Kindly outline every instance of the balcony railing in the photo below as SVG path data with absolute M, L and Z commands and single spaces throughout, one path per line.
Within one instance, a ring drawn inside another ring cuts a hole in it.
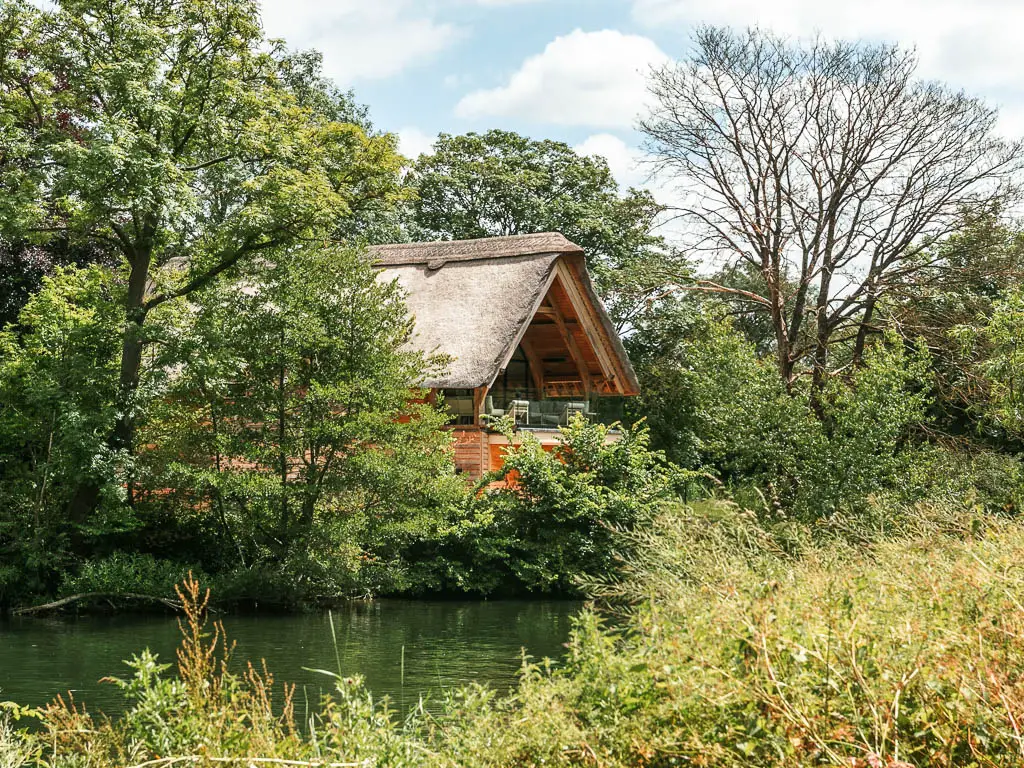
M 619 398 L 593 398 L 589 399 L 536 397 L 536 393 L 520 390 L 505 393 L 499 390 L 485 397 L 480 415 L 484 422 L 510 416 L 517 427 L 525 429 L 553 429 L 568 425 L 577 414 L 590 422 L 610 425 L 622 419 L 622 408 Z M 445 403 L 452 416 L 452 424 L 471 425 L 477 423 L 474 411 L 474 401 L 472 395 L 446 394 Z

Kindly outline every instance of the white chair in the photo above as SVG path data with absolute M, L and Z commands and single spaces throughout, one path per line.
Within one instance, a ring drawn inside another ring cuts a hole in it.
M 526 400 L 512 400 L 509 405 L 509 411 L 515 423 L 518 424 L 522 423 L 529 424 L 529 410 L 530 402 Z
M 586 417 L 587 411 L 587 402 L 568 402 L 566 405 L 565 418 L 567 424 L 571 422 L 574 416 L 578 414 Z

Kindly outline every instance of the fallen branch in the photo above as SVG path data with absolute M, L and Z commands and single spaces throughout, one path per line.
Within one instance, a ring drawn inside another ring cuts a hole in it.
M 182 606 L 178 601 L 156 596 L 132 593 L 87 592 L 73 595 L 51 602 L 40 605 L 16 609 L 11 612 L 15 615 L 26 615 L 54 610 L 79 602 L 89 600 L 105 600 L 122 599 L 157 602 L 175 610 L 181 610 Z

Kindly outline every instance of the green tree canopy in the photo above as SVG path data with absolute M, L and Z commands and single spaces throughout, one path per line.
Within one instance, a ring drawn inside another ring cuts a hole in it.
M 923 342 L 931 357 L 937 385 L 935 425 L 951 434 L 977 434 L 980 403 L 985 402 L 990 391 L 988 374 L 976 365 L 979 359 L 984 359 L 991 350 L 984 336 L 975 334 L 976 345 L 963 345 L 962 328 L 982 328 L 1000 320 L 1008 305 L 999 300 L 1020 285 L 1024 272 L 1024 232 L 996 209 L 977 216 L 966 216 L 956 234 L 932 245 L 922 255 L 925 266 L 893 289 L 891 299 L 879 306 L 878 326 L 892 328 L 913 343 Z
M 406 348 L 412 325 L 398 284 L 379 280 L 375 269 L 354 249 L 302 249 L 281 262 L 249 265 L 242 280 L 209 287 L 194 294 L 195 310 L 182 314 L 177 331 L 169 334 L 164 350 L 169 396 L 154 406 L 154 416 L 142 431 L 148 449 L 139 458 L 150 469 L 141 476 L 157 505 L 169 488 L 181 492 L 178 501 L 210 511 L 226 538 L 224 555 L 237 551 L 243 567 L 259 561 L 320 563 L 325 575 L 331 570 L 324 564 L 353 549 L 387 547 L 390 538 L 403 536 L 403 526 L 444 504 L 449 494 L 464 488 L 454 471 L 449 433 L 441 429 L 447 417 L 426 402 L 415 403 L 415 385 L 425 372 L 444 363 Z
M 94 243 L 117 254 L 126 263 L 127 285 L 120 301 L 123 319 L 116 415 L 106 440 L 111 448 L 132 452 L 138 407 L 136 396 L 147 338 L 147 318 L 156 307 L 202 288 L 239 263 L 258 254 L 285 258 L 289 246 L 335 234 L 343 221 L 366 205 L 400 196 L 395 137 L 368 133 L 363 127 L 296 88 L 297 81 L 317 86 L 307 62 L 306 75 L 296 74 L 296 61 L 278 44 L 265 41 L 254 0 L 153 0 L 149 2 L 64 0 L 47 12 L 16 0 L 0 8 L 0 162 L 0 231 L 44 241 L 55 236 L 76 243 Z M 70 511 L 79 516 L 95 506 L 96 484 L 86 477 Z M 170 280 L 164 273 L 171 262 L 183 267 Z
M 0 332 L 0 559 L 13 566 L 0 568 L 0 603 L 5 597 L 7 582 L 32 589 L 44 589 L 47 569 L 62 566 L 68 527 L 63 510 L 84 466 L 90 468 L 113 503 L 102 506 L 116 515 L 123 488 L 116 480 L 116 456 L 105 446 L 104 435 L 114 418 L 113 405 L 116 393 L 120 322 L 119 301 L 125 287 L 109 271 L 95 265 L 85 269 L 58 268 L 54 276 L 43 279 L 42 286 L 21 311 L 18 324 Z M 126 519 L 106 519 L 107 529 L 122 529 L 132 522 Z M 93 516 L 93 527 L 105 524 Z M 74 533 L 89 536 L 91 532 L 79 530 Z

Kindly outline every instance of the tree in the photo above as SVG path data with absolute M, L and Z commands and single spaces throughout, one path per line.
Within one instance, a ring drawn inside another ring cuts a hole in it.
M 195 293 L 196 310 L 182 315 L 179 330 L 165 347 L 170 393 L 142 433 L 152 448 L 140 457 L 151 470 L 143 478 L 158 502 L 168 488 L 181 491 L 186 508 L 210 509 L 226 540 L 224 554 L 237 551 L 236 567 L 263 561 L 331 561 L 332 555 L 354 549 L 356 554 L 376 551 L 408 521 L 446 502 L 447 494 L 464 488 L 455 474 L 449 433 L 441 429 L 447 417 L 427 402 L 415 402 L 415 384 L 440 363 L 406 347 L 412 328 L 398 283 L 378 281 L 376 270 L 357 251 L 319 248 L 293 252 L 288 259 L 250 267 L 242 280 Z
M 696 307 L 691 304 L 675 316 L 673 321 L 643 335 L 644 347 L 632 346 L 643 390 L 634 407 L 647 418 L 654 446 L 665 451 L 670 460 L 688 469 L 705 470 L 728 484 L 749 482 L 778 486 L 783 478 L 795 475 L 806 448 L 815 442 L 819 427 L 808 419 L 802 400 L 788 396 L 771 367 L 759 358 L 754 347 L 725 315 L 727 307 L 706 300 Z
M 685 199 L 678 212 L 693 234 L 693 249 L 734 265 L 748 265 L 761 274 L 763 288 L 749 290 L 708 279 L 686 281 L 684 286 L 758 304 L 771 316 L 778 369 L 788 387 L 808 367 L 819 392 L 830 373 L 850 362 L 860 364 L 868 335 L 876 330 L 876 311 L 893 288 L 930 263 L 923 255 L 930 244 L 950 233 L 965 214 L 979 213 L 1013 192 L 1013 182 L 1021 161 L 1021 142 L 1007 142 L 994 135 L 996 112 L 978 100 L 936 84 L 915 79 L 916 56 L 894 46 L 836 43 L 795 44 L 757 30 L 740 33 L 706 27 L 696 32 L 696 51 L 690 60 L 667 65 L 652 74 L 651 89 L 656 105 L 640 125 L 655 167 L 676 180 Z
M 152 311 L 204 288 L 237 265 L 256 256 L 287 258 L 287 249 L 297 243 L 326 237 L 365 203 L 398 196 L 400 161 L 393 136 L 369 134 L 358 125 L 340 121 L 289 88 L 296 74 L 281 46 L 264 41 L 256 3 L 251 0 L 156 0 L 150 2 L 63 0 L 54 11 L 41 11 L 16 0 L 0 8 L 0 186 L 8 193 L 0 205 L 0 230 L 42 240 L 52 237 L 113 250 L 127 266 L 127 288 L 121 299 L 123 323 L 115 422 L 105 440 L 110 449 L 132 454 L 140 405 L 137 396 Z M 84 471 L 82 483 L 69 506 L 72 517 L 81 518 L 96 506 L 98 484 Z M 168 264 L 185 265 L 169 279 Z
M 116 509 L 123 489 L 114 470 L 115 456 L 104 446 L 103 435 L 113 421 L 117 379 L 117 356 L 120 335 L 118 300 L 125 287 L 108 271 L 94 265 L 86 269 L 62 268 L 43 280 L 42 286 L 20 312 L 18 324 L 0 332 L 0 479 L 0 552 L 11 571 L 0 567 L 0 602 L 12 583 L 31 590 L 44 590 L 48 570 L 66 558 L 67 521 L 63 511 L 84 466 L 104 481 L 99 485 Z M 90 535 L 131 524 L 129 520 L 94 519 Z
M 510 428 L 508 434 L 514 441 L 506 451 L 503 467 L 485 478 L 485 482 L 500 482 L 471 500 L 469 517 L 453 537 L 471 553 L 473 577 L 459 585 L 484 593 L 511 585 L 533 591 L 571 593 L 578 591 L 580 578 L 600 578 L 616 572 L 627 554 L 617 544 L 622 540 L 615 533 L 641 528 L 659 503 L 671 499 L 684 476 L 659 453 L 649 448 L 649 432 L 643 424 L 621 429 L 617 440 L 609 440 L 609 428 L 577 418 L 561 430 L 560 443 L 552 450 L 545 450 L 532 435 L 516 437 Z
M 1024 274 L 1024 232 L 995 209 L 964 220 L 953 235 L 929 247 L 921 257 L 929 266 L 914 274 L 879 305 L 879 322 L 907 339 L 909 344 L 922 344 L 929 352 L 937 386 L 935 426 L 950 433 L 976 433 L 979 426 L 977 405 L 988 397 L 988 377 L 977 367 L 978 355 L 987 355 L 987 344 L 963 345 L 961 332 L 964 327 L 982 328 L 990 323 L 1002 297 L 1020 284 Z
M 440 135 L 432 153 L 419 157 L 409 180 L 418 195 L 414 203 L 414 223 L 428 236 L 443 239 L 461 239 L 558 231 L 585 249 L 599 289 L 620 325 L 625 324 L 644 308 L 659 284 L 651 278 L 666 260 L 678 264 L 680 260 L 654 231 L 662 208 L 649 192 L 631 188 L 622 194 L 604 159 L 581 156 L 566 144 L 553 141 L 535 141 L 508 131 L 492 130 L 484 134 Z
M 917 435 L 930 403 L 930 373 L 926 353 L 910 348 L 893 332 L 869 341 L 863 365 L 842 376 L 831 377 L 815 403 L 807 385 L 788 393 L 771 360 L 762 359 L 753 344 L 739 331 L 721 304 L 707 299 L 695 310 L 677 315 L 674 325 L 661 328 L 661 337 L 652 333 L 635 361 L 644 386 L 635 407 L 646 416 L 654 447 L 664 451 L 670 460 L 689 470 L 703 471 L 723 482 L 743 504 L 770 512 L 812 520 L 843 512 L 863 512 L 871 494 L 906 491 L 908 469 L 919 456 Z
M 24 241 L 12 243 L 0 239 L 0 329 L 17 321 L 19 313 L 31 296 L 42 289 L 44 278 L 53 276 L 60 267 L 74 266 L 85 267 L 91 264 L 98 264 L 110 267 L 116 266 L 117 260 L 109 251 L 88 245 L 84 247 L 70 247 L 66 240 L 49 242 L 46 247 Z
M 988 316 L 982 315 L 965 324 L 950 330 L 950 335 L 962 346 L 964 356 L 971 360 L 975 379 L 971 407 L 990 425 L 994 425 L 1019 442 L 1024 435 L 1024 342 L 1024 294 L 1018 285 L 993 302 Z

